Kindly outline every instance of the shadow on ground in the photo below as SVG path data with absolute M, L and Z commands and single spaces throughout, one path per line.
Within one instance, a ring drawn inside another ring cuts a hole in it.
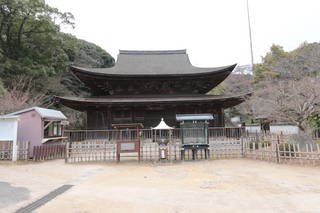
M 15 187 L 10 184 L 6 182 L 0 182 L 0 209 L 19 202 L 30 199 L 30 192 L 27 188 L 21 187 Z

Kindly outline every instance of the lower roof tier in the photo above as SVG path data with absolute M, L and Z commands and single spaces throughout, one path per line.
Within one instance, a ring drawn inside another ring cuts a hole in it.
M 118 96 L 96 97 L 83 98 L 71 97 L 55 97 L 55 101 L 76 110 L 83 111 L 101 108 L 110 107 L 150 107 L 164 106 L 169 105 L 199 105 L 206 104 L 214 106 L 218 106 L 223 108 L 227 108 L 235 106 L 245 101 L 251 94 L 249 93 L 233 96 L 228 96 L 206 95 L 166 95 L 148 96 L 150 95 L 142 96 L 138 95 L 134 96 Z

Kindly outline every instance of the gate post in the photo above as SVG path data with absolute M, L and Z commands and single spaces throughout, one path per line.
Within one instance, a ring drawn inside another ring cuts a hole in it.
M 245 157 L 244 148 L 243 136 L 241 136 L 241 152 L 243 159 Z
M 279 144 L 276 144 L 276 153 L 277 163 L 280 163 L 279 148 Z
M 104 157 L 103 161 L 105 162 L 106 160 L 107 146 L 107 139 L 104 143 Z
M 280 139 L 278 134 L 277 136 L 276 151 L 277 164 L 278 163 L 280 163 L 280 149 L 279 147 L 280 143 Z
M 12 161 L 14 162 L 18 160 L 18 147 L 16 139 L 14 139 L 12 143 Z
M 14 161 L 14 162 L 18 160 L 18 150 L 19 152 L 18 147 L 17 141 L 18 131 L 18 119 L 14 119 L 13 125 L 12 140 L 12 161 Z
M 68 161 L 68 157 L 69 147 L 69 143 L 71 142 L 66 142 L 65 151 L 65 163 L 69 162 Z

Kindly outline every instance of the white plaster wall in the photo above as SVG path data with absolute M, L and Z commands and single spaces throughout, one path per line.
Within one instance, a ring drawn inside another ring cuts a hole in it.
M 270 127 L 270 132 L 272 133 L 281 134 L 279 133 L 288 134 L 298 134 L 299 132 L 299 128 L 297 126 L 293 125 L 281 125 L 271 124 Z
M 18 122 L 18 117 L 3 117 L 1 118 L 0 119 L 0 141 L 11 141 L 13 142 L 12 147 L 12 161 L 17 161 L 18 159 L 18 151 L 17 140 Z
M 16 118 L 17 119 L 0 118 L 0 140 L 5 141 L 12 141 L 16 139 L 17 135 L 17 125 L 18 119 Z
M 247 131 L 245 132 L 254 133 L 260 133 L 261 132 L 261 128 L 260 125 L 246 125 L 245 130 Z

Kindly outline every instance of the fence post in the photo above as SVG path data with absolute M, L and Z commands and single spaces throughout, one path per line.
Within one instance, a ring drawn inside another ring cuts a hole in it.
M 69 143 L 70 142 L 66 142 L 65 151 L 65 163 L 67 163 L 68 153 L 69 149 L 68 151 Z
M 243 136 L 241 136 L 241 151 L 243 159 L 245 156 L 244 151 L 244 147 Z
M 25 154 L 26 160 L 29 160 L 31 154 L 30 147 L 30 142 L 29 140 L 26 144 L 26 156 Z
M 104 157 L 103 161 L 106 161 L 107 149 L 107 140 L 105 140 L 104 143 Z
M 277 163 L 280 163 L 280 154 L 279 151 L 280 153 L 279 148 L 279 136 L 277 136 L 276 150 L 276 153 Z
M 13 120 L 14 122 L 12 124 L 12 132 L 9 133 L 12 139 L 11 138 L 12 142 L 12 147 L 11 160 L 15 162 L 16 161 L 18 160 L 18 147 L 17 140 L 18 132 L 17 134 L 18 124 L 18 120 L 17 118 Z

